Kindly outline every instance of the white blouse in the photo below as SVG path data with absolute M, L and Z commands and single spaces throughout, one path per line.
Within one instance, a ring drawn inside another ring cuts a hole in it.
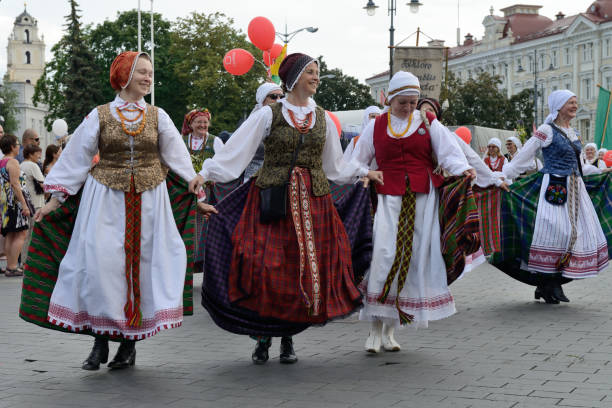
M 228 182 L 238 178 L 253 158 L 259 145 L 269 134 L 273 117 L 270 106 L 265 106 L 251 114 L 232 135 L 222 149 L 211 158 L 204 161 L 202 169 L 199 174 L 207 181 L 220 182 Z M 343 154 L 337 129 L 332 119 L 326 113 L 326 140 L 322 154 L 322 161 L 323 169 L 328 179 L 339 184 L 347 184 L 356 182 L 358 178 L 368 175 L 368 169 L 350 163 L 343 160 Z M 299 120 L 304 120 L 307 114 L 312 113 L 311 130 L 316 120 L 316 102 L 310 98 L 307 106 L 295 106 L 285 99 L 281 99 L 283 117 L 290 126 L 294 127 L 289 116 L 289 109 L 293 112 L 295 117 Z
M 53 193 L 63 193 L 63 195 L 73 195 L 77 193 L 86 180 L 92 165 L 92 160 L 97 151 L 100 131 L 98 111 L 95 107 L 77 128 L 64 149 L 57 162 L 52 168 L 45 180 L 45 191 Z M 163 109 L 158 108 L 158 121 L 159 149 L 161 161 L 173 171 L 186 181 L 191 181 L 196 175 L 192 165 L 188 151 L 181 136 L 168 115 Z M 121 121 L 116 111 L 117 107 L 127 119 L 133 119 L 142 111 L 146 112 L 146 104 L 143 99 L 136 103 L 128 103 L 118 96 L 110 104 L 110 112 L 117 121 Z M 59 199 L 63 198 L 58 194 L 52 194 Z M 140 123 L 141 119 L 131 123 Z M 137 110 L 133 113 L 129 110 Z M 126 133 L 125 137 L 129 137 Z
M 456 136 L 447 128 L 441 124 L 438 120 L 433 120 L 430 125 L 430 135 L 432 148 L 440 166 L 453 175 L 460 175 L 467 170 L 472 168 L 468 163 L 465 156 L 457 143 Z M 353 165 L 366 169 L 375 157 L 375 152 L 373 138 L 375 121 L 370 121 L 363 131 L 359 140 L 351 157 L 351 161 Z M 410 128 L 402 138 L 410 137 L 418 128 L 422 122 L 421 116 L 419 112 L 415 110 Z M 408 119 L 401 119 L 391 114 L 391 127 L 397 131 L 403 131 L 408 124 Z M 390 132 L 387 127 L 387 136 L 393 137 Z

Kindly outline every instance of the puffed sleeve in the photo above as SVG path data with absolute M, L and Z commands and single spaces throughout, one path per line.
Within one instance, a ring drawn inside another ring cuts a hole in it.
M 273 115 L 270 107 L 265 106 L 250 115 L 236 131 L 232 135 L 224 146 L 211 158 L 204 161 L 202 169 L 199 174 L 207 181 L 220 182 L 229 182 L 238 178 L 242 173 L 253 158 L 260 143 L 269 132 Z
M 511 179 L 515 178 L 524 172 L 533 169 L 534 163 L 537 163 L 536 156 L 537 151 L 546 143 L 550 144 L 552 140 L 552 133 L 548 142 L 545 133 L 536 131 L 532 137 L 524 144 L 522 148 L 514 157 L 511 162 L 507 163 L 503 168 L 504 177 Z
M 158 121 L 159 149 L 162 162 L 180 177 L 184 180 L 188 182 L 194 178 L 196 174 L 194 170 L 189 153 L 178 131 L 171 120 L 168 114 L 162 109 L 158 107 Z
M 60 198 L 63 195 L 73 195 L 78 192 L 86 180 L 92 164 L 92 160 L 98 149 L 99 132 L 100 130 L 98 113 L 97 108 L 94 108 L 78 127 L 74 132 L 55 165 L 52 168 L 45 180 L 44 187 L 45 192 L 52 193 L 54 197 Z
M 356 165 L 367 170 L 375 157 L 375 151 L 373 143 L 373 134 L 375 121 L 371 120 L 363 130 L 361 135 L 355 146 L 350 160 Z
M 348 162 L 343 159 L 343 154 L 338 133 L 335 124 L 328 114 L 325 114 L 326 122 L 326 141 L 323 149 L 322 156 L 323 169 L 328 179 L 338 184 L 351 184 L 356 182 L 358 178 L 366 176 L 369 170 L 352 162 Z
M 447 171 L 454 175 L 462 175 L 463 172 L 472 168 L 468 163 L 462 150 L 457 143 L 455 139 L 457 136 L 437 120 L 433 120 L 430 126 L 431 144 L 440 166 Z
M 455 140 L 465 156 L 469 165 L 475 169 L 477 177 L 475 181 L 476 185 L 484 188 L 493 185 L 498 186 L 502 184 L 502 181 L 498 174 L 494 173 L 482 160 L 480 156 L 467 144 L 458 136 L 454 132 L 451 134 L 455 135 Z

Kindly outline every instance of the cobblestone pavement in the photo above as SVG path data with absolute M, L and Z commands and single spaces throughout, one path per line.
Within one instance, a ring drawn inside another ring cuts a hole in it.
M 568 304 L 547 305 L 533 301 L 533 289 L 515 281 L 488 265 L 483 265 L 452 286 L 459 313 L 422 330 L 404 329 L 396 336 L 403 347 L 402 352 L 367 355 L 363 349 L 369 326 L 353 317 L 318 328 L 312 328 L 294 338 L 300 361 L 294 365 L 280 365 L 278 359 L 279 342 L 275 340 L 271 349 L 271 360 L 265 366 L 254 366 L 249 359 L 254 342 L 248 338 L 227 333 L 215 326 L 203 308 L 197 307 L 195 316 L 187 317 L 182 327 L 164 332 L 138 344 L 137 364 L 134 369 L 112 372 L 105 368 L 95 372 L 81 371 L 80 364 L 90 350 L 92 338 L 42 329 L 22 321 L 17 316 L 21 279 L 0 276 L 0 314 L 2 325 L 0 340 L 0 407 L 181 407 L 302 407 L 306 408 L 415 407 L 493 407 L 497 408 L 542 407 L 612 407 L 612 267 L 599 277 L 566 285 L 566 293 L 572 302 Z

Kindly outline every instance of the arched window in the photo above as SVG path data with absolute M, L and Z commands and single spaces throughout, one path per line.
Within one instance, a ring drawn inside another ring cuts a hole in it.
M 30 34 L 28 29 L 25 29 L 26 43 L 30 43 Z
M 31 56 L 30 51 L 26 51 L 25 55 L 26 59 L 26 64 L 31 64 Z

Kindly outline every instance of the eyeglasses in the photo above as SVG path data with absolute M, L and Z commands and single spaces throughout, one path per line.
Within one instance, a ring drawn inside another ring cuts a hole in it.
M 269 94 L 267 97 L 273 100 L 276 100 L 281 98 L 285 95 L 279 94 Z
M 39 138 L 35 138 L 33 139 L 37 142 L 39 142 L 40 139 Z

